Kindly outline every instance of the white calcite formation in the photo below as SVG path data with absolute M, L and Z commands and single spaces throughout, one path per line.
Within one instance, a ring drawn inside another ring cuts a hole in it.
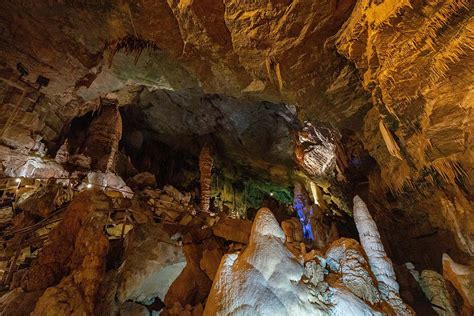
M 353 200 L 354 206 L 353 213 L 355 224 L 356 224 L 362 246 L 368 258 L 368 262 L 375 277 L 378 282 L 378 288 L 382 296 L 383 300 L 387 302 L 395 311 L 398 315 L 410 315 L 414 314 L 411 308 L 402 301 L 399 295 L 399 285 L 396 279 L 395 272 L 391 261 L 386 254 L 375 222 L 372 218 L 365 203 L 360 197 L 356 195 Z
M 37 157 L 18 155 L 13 154 L 5 157 L 9 157 L 3 162 L 5 168 L 4 172 L 6 176 L 13 177 L 38 178 L 46 179 L 51 178 L 67 178 L 69 174 L 62 166 L 54 161 Z
M 295 147 L 295 151 L 298 164 L 304 169 L 307 174 L 313 177 L 325 176 L 336 167 L 336 155 L 335 132 L 328 128 L 321 126 L 314 126 L 309 122 L 305 122 L 303 129 L 297 132 L 297 142 Z
M 331 244 L 326 253 L 326 262 L 332 271 L 336 272 L 341 274 L 341 280 L 344 285 L 360 298 L 373 304 L 381 302 L 381 298 L 372 274 L 363 253 L 361 246 L 355 240 L 346 238 L 340 238 Z
M 258 211 L 254 222 L 248 246 L 240 253 L 228 254 L 224 256 L 218 270 L 203 315 L 380 315 L 382 314 L 336 282 L 334 286 L 322 281 L 317 284 L 313 284 L 308 277 L 302 263 L 285 247 L 285 235 L 275 218 L 269 209 L 263 208 Z M 315 279 L 320 282 L 321 277 Z

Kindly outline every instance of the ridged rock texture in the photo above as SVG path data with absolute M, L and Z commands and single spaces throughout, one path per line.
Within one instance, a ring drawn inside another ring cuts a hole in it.
M 321 280 L 316 284 L 308 282 L 303 264 L 285 247 L 285 237 L 284 233 L 270 210 L 265 207 L 258 211 L 253 226 L 248 247 L 240 253 L 228 254 L 224 256 L 218 270 L 203 315 L 255 314 L 296 315 L 381 315 L 381 313 L 345 288 L 337 285 L 331 286 Z
M 15 123 L 1 142 L 23 153 L 45 154 L 42 141 L 53 156 L 62 143 L 72 119 L 98 109 L 102 99 L 120 107 L 131 105 L 141 110 L 143 129 L 175 144 L 182 142 L 185 147 L 202 143 L 205 138 L 218 139 L 217 152 L 232 152 L 232 160 L 266 172 L 281 180 L 290 178 L 288 170 L 294 170 L 293 153 L 302 170 L 314 177 L 337 161 L 345 161 L 347 170 L 362 168 L 363 177 L 346 175 L 352 189 L 364 186 L 369 193 L 367 198 L 387 251 L 398 265 L 407 261 L 420 262 L 420 270 L 434 265 L 441 272 L 440 256 L 447 251 L 456 261 L 465 264 L 474 253 L 474 155 L 472 135 L 474 93 L 473 0 L 356 0 L 326 1 L 304 0 L 224 1 L 130 0 L 62 0 L 58 1 L 1 1 L 0 6 L 0 94 L 2 98 L 0 116 L 2 127 L 9 119 Z M 328 126 L 336 132 L 336 142 L 348 135 L 355 141 L 326 144 L 330 138 L 322 132 Z M 308 127 L 300 123 L 306 120 L 318 129 L 308 138 L 297 134 Z M 21 160 L 10 151 L 0 148 L 0 160 Z M 49 85 L 37 91 L 36 77 L 40 74 L 49 78 Z M 17 116 L 12 119 L 10 114 L 26 90 L 26 95 Z M 30 73 L 18 81 L 17 65 L 19 61 Z M 100 168 L 109 167 L 108 160 L 99 162 Z M 114 132 L 113 148 L 120 137 Z M 364 169 L 362 156 L 371 164 Z M 320 145 L 313 136 L 324 141 Z M 81 155 L 77 160 L 87 163 Z
M 200 202 L 201 211 L 208 212 L 210 211 L 211 185 L 212 178 L 213 158 L 211 155 L 211 151 L 210 146 L 206 144 L 202 148 L 199 157 L 200 182 L 201 188 L 201 204 Z
M 354 220 L 358 230 L 361 243 L 367 256 L 369 264 L 373 272 L 378 283 L 378 287 L 383 299 L 387 301 L 398 314 L 403 315 L 414 315 L 412 309 L 403 302 L 399 295 L 399 285 L 396 279 L 395 273 L 392 262 L 385 252 L 384 247 L 381 241 L 378 229 L 370 214 L 366 204 L 359 196 L 354 196 Z

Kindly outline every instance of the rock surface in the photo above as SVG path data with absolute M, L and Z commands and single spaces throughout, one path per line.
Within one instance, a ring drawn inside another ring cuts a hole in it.
M 443 276 L 446 280 L 450 281 L 457 290 L 462 297 L 464 301 L 463 312 L 466 314 L 472 313 L 474 308 L 474 267 L 462 265 L 455 262 L 450 258 L 448 254 L 443 254 L 442 260 L 443 268 Z
M 380 313 L 373 309 L 346 289 L 339 287 L 332 287 L 323 282 L 316 284 L 302 282 L 305 271 L 303 265 L 297 259 L 284 245 L 285 237 L 275 218 L 269 209 L 263 208 L 257 212 L 248 246 L 239 254 L 229 254 L 225 255 L 220 265 L 204 311 L 204 315 L 226 315 L 234 313 L 294 315 L 323 315 L 330 314 L 337 315 L 350 314 L 379 315 Z
M 120 280 L 117 291 L 117 296 L 120 303 L 130 300 L 145 303 L 149 303 L 157 296 L 163 301 L 171 285 L 181 273 L 186 265 L 186 260 L 182 247 L 175 242 L 171 240 L 169 236 L 160 225 L 150 224 L 144 224 L 135 227 L 127 236 L 127 243 L 125 251 L 125 259 L 120 269 Z

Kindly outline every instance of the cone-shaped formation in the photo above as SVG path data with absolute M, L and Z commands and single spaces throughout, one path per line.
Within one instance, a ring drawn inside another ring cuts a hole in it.
M 356 195 L 353 200 L 354 206 L 353 212 L 355 224 L 356 224 L 362 246 L 367 255 L 370 267 L 378 282 L 378 287 L 384 300 L 390 304 L 399 315 L 409 315 L 414 313 L 399 297 L 399 285 L 397 281 L 391 260 L 386 254 L 375 222 L 372 218 L 365 203 L 360 197 Z
M 314 278 L 317 284 L 310 282 L 302 264 L 285 246 L 285 236 L 277 221 L 270 210 L 262 207 L 258 212 L 254 221 L 248 247 L 239 254 L 228 254 L 224 256 L 218 270 L 205 308 L 204 315 L 348 315 L 380 315 L 380 313 L 341 285 L 333 286 L 323 281 L 319 278 Z
M 209 212 L 210 205 L 211 185 L 211 180 L 213 163 L 213 159 L 210 152 L 210 148 L 206 143 L 201 150 L 199 158 L 200 179 L 201 187 L 201 211 Z

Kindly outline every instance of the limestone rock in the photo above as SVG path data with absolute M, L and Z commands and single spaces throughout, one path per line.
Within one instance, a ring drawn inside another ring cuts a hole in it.
M 148 187 L 152 188 L 156 186 L 156 180 L 154 175 L 148 172 L 143 172 L 134 176 L 127 181 L 130 187 L 140 189 L 144 189 Z
M 354 220 L 358 231 L 362 246 L 367 256 L 370 267 L 378 283 L 378 288 L 384 300 L 398 313 L 409 315 L 414 314 L 413 310 L 400 299 L 399 294 L 399 285 L 396 279 L 395 272 L 391 261 L 386 254 L 376 225 L 371 216 L 364 201 L 357 195 L 353 198 L 354 206 Z
M 202 257 L 200 261 L 200 266 L 201 270 L 205 272 L 211 281 L 212 280 L 213 280 L 218 268 L 218 267 L 223 255 L 223 251 L 217 247 L 213 247 L 211 248 L 207 248 L 203 250 Z
M 58 163 L 63 165 L 67 163 L 70 157 L 70 155 L 68 149 L 68 141 L 67 138 L 58 150 L 55 157 L 55 161 Z
M 8 206 L 6 207 L 4 207 L 0 208 L 0 225 L 6 224 L 7 223 L 12 220 L 13 216 L 13 211 L 12 207 Z
M 303 232 L 302 230 L 300 221 L 296 218 L 292 218 L 288 220 L 284 220 L 281 225 L 284 232 L 285 232 L 286 240 L 289 242 L 299 242 L 303 241 Z
M 66 282 L 68 287 L 72 283 L 77 282 L 84 292 L 85 299 L 91 299 L 98 286 L 97 279 L 101 277 L 101 268 L 104 263 L 108 242 L 107 238 L 103 234 L 103 229 L 100 225 L 105 219 L 102 213 L 94 214 L 96 210 L 108 209 L 108 202 L 105 196 L 92 191 L 78 193 L 68 206 L 63 215 L 63 220 L 49 233 L 49 243 L 44 246 L 39 253 L 37 258 L 21 279 L 21 287 L 28 291 L 44 289 L 58 283 L 61 279 L 75 270 L 78 274 Z
M 198 244 L 190 243 L 183 246 L 187 262 L 186 266 L 180 275 L 176 279 L 169 289 L 164 301 L 166 306 L 172 306 L 178 302 L 182 307 L 188 304 L 195 305 L 204 302 L 209 293 L 212 283 L 212 282 L 204 271 L 200 269 L 200 264 L 203 258 L 203 252 L 206 247 L 202 244 Z
M 115 169 L 115 156 L 118 149 L 118 145 L 122 135 L 122 121 L 120 113 L 116 105 L 110 104 L 106 104 L 101 107 L 98 115 L 94 118 L 89 127 L 88 134 L 84 150 L 84 154 L 92 158 L 92 168 L 99 170 L 103 172 L 114 171 Z
M 310 177 L 319 177 L 328 175 L 335 167 L 336 163 L 336 152 L 335 133 L 330 128 L 324 127 L 314 127 L 311 122 L 305 122 L 303 129 L 298 132 L 297 142 L 295 148 L 295 154 L 297 162 Z
M 26 292 L 20 288 L 16 288 L 0 296 L 0 311 L 2 316 L 25 316 L 30 315 L 34 308 L 38 299 L 42 295 L 43 291 L 42 290 L 30 292 Z
M 373 304 L 379 303 L 381 300 L 380 294 L 376 286 L 375 278 L 370 270 L 362 248 L 354 239 L 341 238 L 331 244 L 325 254 L 326 262 L 332 271 L 342 274 L 341 281 L 349 290 L 360 298 Z
M 474 305 L 474 267 L 462 265 L 454 262 L 448 254 L 443 254 L 442 260 L 443 266 L 443 276 L 445 279 L 450 281 L 460 294 L 464 301 L 464 312 L 467 314 L 473 311 Z
M 106 191 L 117 191 L 123 196 L 129 198 L 133 197 L 133 191 L 128 187 L 123 179 L 115 174 L 110 172 L 89 172 L 87 175 L 87 184 L 91 184 L 92 188 L 101 190 Z M 83 185 L 87 188 L 86 184 Z
M 83 314 L 92 314 L 95 308 L 96 302 L 96 298 L 105 270 L 106 257 L 109 243 L 108 238 L 105 236 L 103 228 L 107 219 L 104 212 L 87 213 L 88 217 L 84 219 L 83 226 L 79 228 L 75 239 L 71 255 L 68 259 L 68 267 L 70 271 L 69 275 L 63 278 L 58 285 L 49 287 L 39 299 L 32 315 L 44 315 L 49 313 L 58 314 L 70 314 L 74 313 Z M 46 260 L 44 250 L 41 258 Z M 93 209 L 96 210 L 98 205 L 92 205 Z M 69 220 L 66 217 L 64 221 Z
M 4 162 L 5 168 L 5 174 L 11 177 L 39 178 L 41 179 L 56 178 L 67 178 L 69 174 L 62 166 L 53 161 L 48 160 L 38 157 L 28 157 L 22 156 L 18 158 L 14 156 L 8 155 L 8 160 Z
M 125 302 L 121 307 L 118 315 L 121 316 L 148 316 L 151 314 L 150 313 L 146 307 L 140 304 L 132 302 Z
M 75 155 L 71 155 L 68 161 L 71 165 L 82 168 L 82 169 L 91 170 L 92 158 L 83 154 L 73 154 Z
M 275 218 L 269 209 L 262 208 L 258 212 L 254 221 L 248 246 L 239 254 L 229 254 L 225 255 L 220 265 L 204 311 L 204 315 L 227 315 L 235 313 L 291 315 L 324 315 L 329 313 L 336 315 L 350 314 L 379 315 L 376 311 L 345 289 L 330 287 L 322 281 L 319 287 L 301 281 L 304 274 L 304 267 L 285 247 L 285 235 Z
M 17 204 L 18 208 L 29 213 L 29 214 L 38 215 L 42 217 L 48 216 L 56 208 L 55 201 L 57 193 L 60 189 L 58 185 L 54 183 L 50 183 L 44 187 L 41 187 L 34 191 L 21 195 L 20 199 L 19 199 Z
M 186 265 L 186 260 L 181 246 L 171 239 L 161 226 L 161 225 L 149 223 L 136 226 L 127 236 L 127 241 L 125 253 L 125 259 L 120 269 L 120 281 L 118 287 L 117 295 L 119 302 L 123 302 L 131 300 L 139 302 L 148 303 L 158 297 L 163 301 L 170 286 L 181 273 Z
M 449 293 L 442 275 L 434 271 L 430 270 L 423 270 L 421 274 L 420 285 L 423 291 L 428 299 L 431 303 L 434 310 L 440 315 L 455 315 L 456 313 L 451 301 Z
M 248 220 L 236 219 L 226 217 L 220 219 L 214 227 L 212 228 L 214 235 L 228 240 L 244 244 L 248 243 L 252 225 L 252 222 Z

